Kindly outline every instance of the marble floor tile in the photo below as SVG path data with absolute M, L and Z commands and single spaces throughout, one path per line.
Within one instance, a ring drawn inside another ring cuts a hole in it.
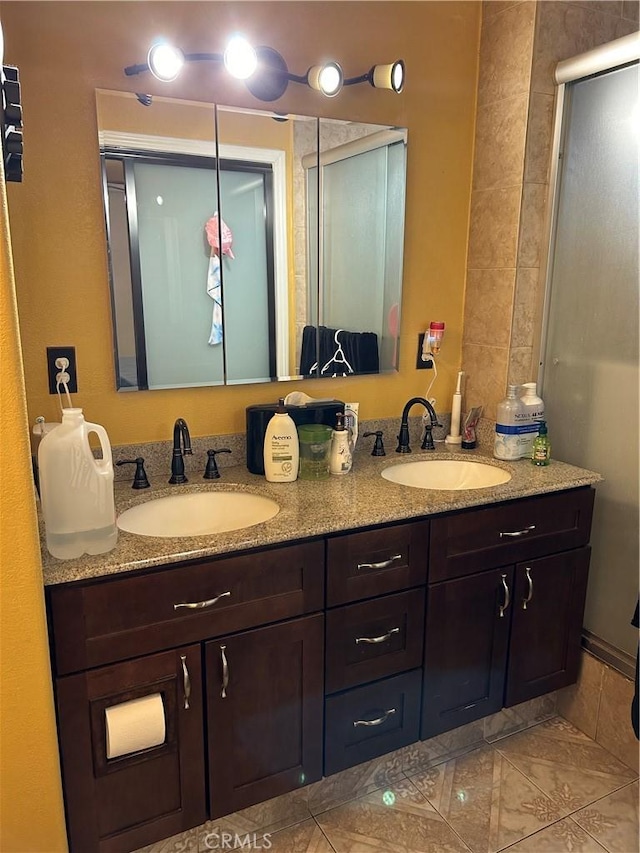
M 523 730 L 556 715 L 555 694 L 549 694 L 502 710 L 483 719 L 485 741 L 492 742 Z
M 634 853 L 640 849 L 639 830 L 639 810 L 638 806 L 639 794 L 638 782 L 636 781 L 579 811 L 573 816 L 577 823 L 599 842 L 611 853 Z
M 468 853 L 468 849 L 433 807 L 426 800 L 410 780 L 406 779 L 383 790 L 370 794 L 326 812 L 316 818 L 337 853 Z
M 138 849 L 135 853 L 198 853 L 198 827 L 190 830 Z
M 253 846 L 248 848 L 246 844 L 244 849 L 259 851 L 269 850 L 273 853 L 334 853 L 334 849 L 314 819 L 310 819 L 301 823 L 275 833 L 258 837 L 253 841 Z M 238 849 L 242 850 L 241 845 Z
M 392 753 L 345 770 L 321 780 L 308 786 L 307 804 L 310 814 L 314 816 L 365 794 L 370 793 L 403 778 L 403 750 L 397 750 Z
M 466 755 L 429 769 L 412 777 L 412 781 L 457 833 L 475 853 L 492 853 L 514 843 L 559 819 L 560 815 L 551 800 L 491 746 L 485 746 Z
M 556 717 L 533 728 L 497 742 L 494 747 L 550 798 L 562 817 L 601 797 L 605 796 L 636 778 L 636 774 L 603 748 L 562 718 Z
M 513 845 L 507 848 L 503 853 L 566 853 L 606 853 L 606 850 L 570 818 L 565 818 Z
M 424 741 L 419 741 L 404 748 L 402 755 L 402 768 L 405 775 L 410 776 L 435 764 L 441 763 L 451 758 L 456 757 L 476 748 L 483 743 L 483 721 L 479 720 L 464 725 Z

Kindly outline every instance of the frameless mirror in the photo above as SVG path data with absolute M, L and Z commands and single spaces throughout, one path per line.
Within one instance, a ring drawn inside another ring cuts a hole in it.
M 186 387 L 379 372 L 397 369 L 399 314 L 401 297 L 406 147 L 406 130 L 378 126 L 246 110 L 201 103 L 97 90 L 97 110 L 109 259 L 117 387 L 122 390 Z

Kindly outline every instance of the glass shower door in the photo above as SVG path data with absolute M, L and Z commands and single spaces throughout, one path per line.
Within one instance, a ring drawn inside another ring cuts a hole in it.
M 640 123 L 638 112 L 639 67 L 638 63 L 566 85 L 561 165 L 543 370 L 543 393 L 554 457 L 603 474 L 605 481 L 598 485 L 593 525 L 591 567 L 585 618 L 586 630 L 617 649 L 635 656 L 638 636 L 630 625 L 638 594 L 638 417 L 639 413 L 638 328 L 638 229 L 639 225 L 638 138 Z

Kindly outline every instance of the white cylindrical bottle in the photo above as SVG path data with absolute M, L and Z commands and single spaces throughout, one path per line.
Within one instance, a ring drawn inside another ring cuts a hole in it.
M 349 472 L 352 467 L 352 453 L 349 438 L 349 434 L 344 425 L 344 416 L 341 412 L 336 415 L 337 421 L 336 426 L 332 433 L 332 438 L 330 456 L 330 474 L 344 474 Z
M 86 553 L 92 555 L 104 553 L 114 548 L 117 542 L 113 482 L 113 469 L 110 443 L 106 432 L 102 426 L 84 421 L 81 407 L 63 409 L 61 424 L 43 436 L 38 449 L 38 458 L 41 504 L 45 524 L 47 549 L 55 558 L 68 559 L 79 557 Z M 95 459 L 88 438 L 91 431 L 97 435 L 102 449 L 102 459 Z
M 266 480 L 270 482 L 293 482 L 298 478 L 299 456 L 299 443 L 297 431 L 294 421 L 287 413 L 284 403 L 284 399 L 280 398 L 277 410 L 270 420 L 265 433 L 263 453 L 264 457 L 264 467 Z
M 521 455 L 519 432 L 520 423 L 524 407 L 518 398 L 516 385 L 509 385 L 506 398 L 501 401 L 497 407 L 494 446 L 494 458 L 510 461 L 519 459 Z
M 521 398 L 523 409 L 523 415 L 519 432 L 520 457 L 530 459 L 534 442 L 538 434 L 540 421 L 544 420 L 545 416 L 544 402 L 537 394 L 537 386 L 535 382 L 522 384 L 524 392 Z

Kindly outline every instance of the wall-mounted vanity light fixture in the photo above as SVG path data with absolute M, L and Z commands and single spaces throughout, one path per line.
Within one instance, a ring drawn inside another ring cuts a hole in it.
M 249 92 L 261 101 L 273 101 L 282 96 L 286 90 L 289 82 L 305 84 L 329 97 L 337 95 L 343 87 L 367 82 L 375 88 L 387 89 L 399 94 L 403 90 L 405 79 L 405 66 L 402 60 L 387 64 L 375 65 L 365 74 L 345 79 L 341 66 L 335 60 L 313 66 L 303 75 L 297 75 L 290 72 L 282 55 L 274 49 L 266 46 L 253 47 L 244 37 L 237 35 L 231 38 L 224 53 L 187 53 L 165 41 L 158 41 L 152 45 L 148 53 L 146 62 L 129 66 L 123 70 L 126 75 L 131 76 L 150 71 L 158 80 L 170 82 L 176 79 L 185 63 L 207 61 L 222 64 L 234 78 L 244 80 Z

